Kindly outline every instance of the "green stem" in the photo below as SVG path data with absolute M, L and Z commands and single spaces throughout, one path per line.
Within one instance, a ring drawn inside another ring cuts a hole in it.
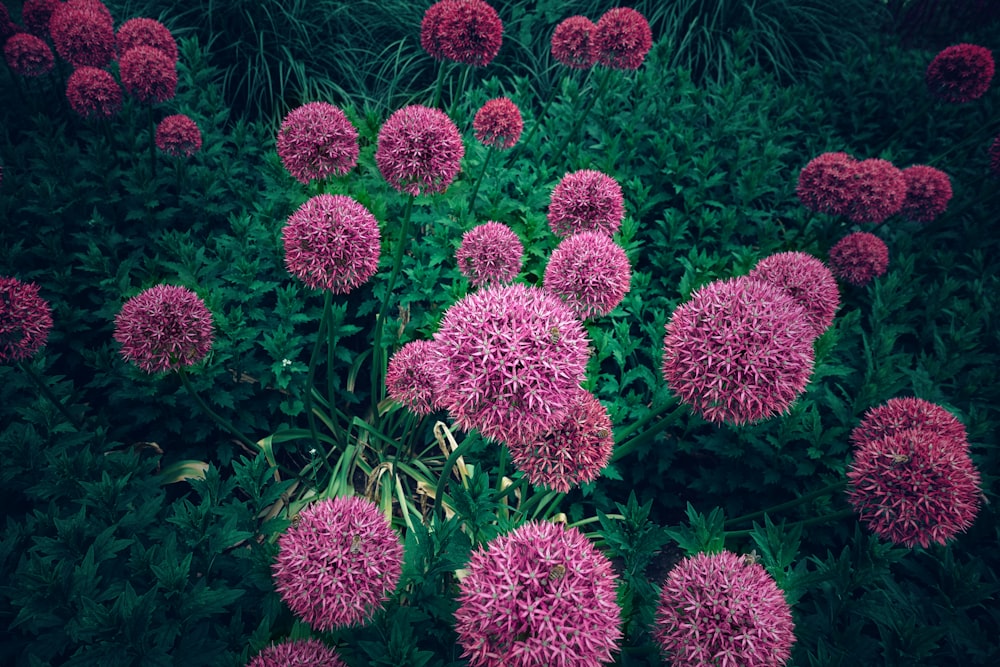
M 320 349 L 323 343 L 328 319 L 327 315 L 332 303 L 332 292 L 327 291 L 325 295 L 324 310 L 320 320 L 319 328 L 310 358 L 304 401 L 310 433 L 315 447 L 321 447 L 318 438 L 318 431 L 316 425 L 316 420 L 313 409 L 313 390 Z
M 450 474 L 457 460 L 470 450 L 477 439 L 468 437 L 450 454 L 443 467 L 435 493 L 434 514 L 439 518 L 443 518 L 443 497 L 446 493 L 450 480 Z
M 479 176 L 475 182 L 469 201 L 468 211 L 470 215 L 473 213 L 479 188 L 487 170 L 491 159 L 496 150 L 492 145 L 487 150 Z
M 549 94 L 540 114 L 536 118 L 528 134 L 518 142 L 506 159 L 506 166 L 511 165 L 524 146 L 525 147 L 529 146 L 531 141 L 548 113 L 550 107 L 556 96 L 559 86 L 557 85 L 550 88 Z M 570 74 L 575 74 L 576 70 L 572 70 Z
M 579 131 L 590 112 L 593 108 L 598 100 L 602 97 L 606 91 L 611 75 L 614 70 L 610 68 L 606 68 L 600 81 L 597 91 L 593 93 L 585 108 L 577 118 L 574 124 L 558 147 L 551 155 L 555 157 L 561 156 L 563 152 Z
M 151 173 L 152 180 L 155 181 L 156 177 L 156 166 L 155 143 L 155 132 L 156 128 L 153 119 L 153 114 L 152 103 L 150 102 L 147 106 L 150 131 L 149 144 L 149 149 Z
M 438 73 L 433 100 L 431 107 L 434 108 L 439 108 L 441 103 L 441 98 L 446 69 L 449 65 L 448 61 L 442 60 L 439 65 Z
M 807 527 L 813 525 L 830 523 L 857 515 L 854 509 L 845 509 L 833 513 L 802 520 L 788 524 L 786 527 L 790 529 L 796 527 Z M 726 531 L 725 536 L 726 540 L 732 538 L 736 539 L 748 537 L 753 531 L 753 529 L 747 529 L 736 531 Z
M 677 405 L 674 399 L 657 408 L 652 410 L 636 421 L 615 433 L 615 441 L 622 441 L 636 431 L 642 428 L 651 421 L 669 410 L 673 409 Z
M 257 444 L 252 441 L 235 428 L 230 422 L 222 417 L 212 410 L 197 392 L 192 385 L 183 367 L 179 367 L 177 372 L 184 387 L 195 400 L 204 412 L 214 420 L 217 424 L 230 433 L 253 451 L 258 449 Z
M 71 414 L 63 403 L 54 394 L 43 379 L 28 362 L 22 361 L 17 363 L 28 376 L 35 384 L 48 401 L 53 404 L 66 419 L 70 423 L 78 430 L 82 430 L 82 421 Z
M 456 108 L 460 101 L 464 99 L 465 91 L 467 89 L 470 73 L 473 67 L 472 65 L 463 65 L 462 72 L 458 93 L 450 100 L 448 116 L 455 118 L 457 110 Z
M 642 444 L 646 443 L 668 427 L 674 424 L 684 411 L 684 404 L 678 403 L 673 405 L 674 410 L 665 416 L 652 426 L 638 435 L 635 436 L 615 448 L 611 458 L 611 462 L 617 461 L 631 453 Z
M 734 525 L 738 525 L 765 515 L 766 514 L 772 515 L 795 507 L 802 504 L 823 496 L 830 495 L 842 489 L 846 485 L 846 480 L 840 480 L 822 488 L 813 491 L 787 502 L 762 510 L 737 517 L 726 521 L 725 525 L 729 526 Z

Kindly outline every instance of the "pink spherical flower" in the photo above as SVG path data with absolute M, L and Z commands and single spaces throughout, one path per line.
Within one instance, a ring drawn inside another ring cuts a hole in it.
M 439 408 L 436 384 L 440 374 L 435 368 L 435 358 L 432 352 L 433 341 L 415 340 L 404 345 L 389 359 L 385 380 L 388 396 L 403 405 L 415 414 L 423 416 L 430 414 Z
M 292 176 L 304 184 L 308 184 L 310 180 L 326 178 L 332 174 L 343 175 L 350 171 L 357 163 L 359 154 L 358 133 L 343 111 L 334 105 L 324 102 L 311 102 L 292 110 L 283 120 L 277 135 L 277 150 L 283 164 Z
M 598 63 L 609 68 L 624 70 L 634 70 L 640 66 L 652 45 L 652 34 L 648 21 L 639 11 L 626 7 L 619 7 L 608 10 L 598 21 L 591 38 L 591 48 Z
M 860 520 L 881 538 L 908 547 L 919 545 L 925 548 L 932 543 L 944 544 L 973 524 L 981 500 L 979 475 L 965 447 L 958 447 L 953 439 L 936 430 L 918 427 L 903 430 L 861 443 L 854 451 L 854 460 L 848 472 L 848 499 L 859 515 Z
M 615 179 L 598 171 L 592 170 L 580 170 L 565 175 L 553 190 L 547 216 L 550 227 L 555 234 L 562 237 L 585 231 L 598 231 L 610 236 L 618 230 L 624 217 L 624 202 L 621 187 Z
M 777 287 L 748 277 L 738 277 L 704 285 L 675 310 L 666 327 L 662 372 L 673 393 L 709 421 L 738 425 L 757 422 L 785 411 L 806 387 L 813 367 L 813 330 L 803 308 Z
M 949 177 L 943 172 L 930 166 L 916 165 L 902 170 L 906 185 L 906 196 L 900 212 L 905 218 L 918 222 L 927 223 L 932 221 L 947 209 L 948 203 L 952 197 L 952 190 Z
M 506 443 L 515 466 L 522 471 L 531 483 L 565 493 L 579 484 L 595 480 L 609 461 L 614 444 L 611 421 L 607 409 L 590 393 L 581 389 L 564 417 L 554 423 L 549 429 L 535 437 L 525 441 L 510 441 Z
M 830 269 L 835 276 L 855 286 L 865 285 L 876 277 L 886 274 L 889 259 L 887 246 L 878 236 L 865 232 L 855 232 L 844 237 L 831 248 L 829 255 Z
M 9 38 L 3 46 L 4 54 L 7 63 L 11 70 L 22 76 L 29 77 L 38 77 L 50 71 L 54 64 L 54 57 L 48 45 L 40 38 L 28 33 L 17 33 Z
M 375 217 L 360 203 L 348 196 L 321 194 L 308 200 L 290 216 L 283 231 L 286 265 L 290 273 L 312 288 L 328 290 L 337 294 L 345 294 L 367 281 L 377 270 L 380 251 L 380 231 Z
M 484 436 L 504 442 L 527 440 L 555 424 L 570 409 L 583 378 L 589 354 L 587 336 L 581 323 L 559 299 L 538 288 L 514 284 L 486 288 L 463 298 L 447 310 L 434 337 L 436 344 L 433 350 L 442 376 L 439 382 L 441 404 L 447 409 L 459 428 L 477 428 Z
M 109 9 L 102 0 L 65 0 L 64 5 L 76 9 L 81 9 L 93 12 L 97 14 L 106 21 L 113 24 L 113 18 Z
M 931 94 L 945 102 L 954 103 L 964 103 L 976 100 L 983 96 L 989 88 L 995 69 L 994 59 L 990 50 L 981 46 L 963 43 L 947 47 L 936 55 L 929 65 L 926 74 L 926 81 Z
M 123 54 L 120 59 L 120 77 L 126 92 L 141 102 L 152 104 L 169 100 L 174 97 L 177 83 L 176 61 L 160 50 L 150 46 L 141 45 L 131 49 Z
M 1000 176 L 1000 134 L 994 140 L 990 147 L 989 152 L 990 168 L 995 176 Z
M 456 255 L 459 271 L 467 277 L 471 286 L 478 287 L 510 283 L 516 278 L 522 268 L 523 247 L 517 235 L 506 225 L 493 221 L 488 221 L 464 233 Z
M 778 667 L 788 662 L 795 639 L 791 610 L 782 592 L 764 568 L 748 557 L 723 551 L 715 554 L 702 553 L 684 559 L 672 569 L 662 587 L 653 635 L 670 663 L 676 665 L 727 665 L 733 667 Z
M 375 157 L 379 170 L 388 183 L 398 191 L 416 195 L 423 193 L 440 193 L 445 191 L 459 171 L 464 149 L 461 136 L 456 126 L 444 112 L 420 105 L 410 105 L 394 112 L 380 129 Z
M 812 159 L 800 172 L 796 192 L 801 203 L 812 211 L 837 215 L 846 215 L 850 209 L 853 177 L 857 161 L 848 154 L 841 152 L 826 152 Z
M 900 397 L 891 399 L 885 403 L 868 410 L 861 422 L 852 432 L 850 438 L 855 447 L 859 447 L 869 442 L 893 435 L 905 430 L 917 428 L 932 431 L 943 437 L 954 441 L 960 449 L 968 448 L 967 433 L 965 427 L 954 415 L 941 406 L 916 397 Z
M 24 25 L 29 32 L 37 36 L 44 38 L 49 37 L 49 25 L 52 14 L 62 3 L 58 0 L 25 0 L 22 7 L 21 14 L 21 18 Z
M 817 258 L 802 252 L 785 252 L 771 255 L 759 261 L 748 277 L 770 283 L 779 288 L 804 308 L 809 326 L 817 337 L 823 334 L 832 323 L 840 302 L 836 280 L 830 269 Z
M 320 641 L 315 639 L 293 640 L 269 646 L 252 659 L 247 667 L 346 667 L 345 663 L 339 658 L 335 652 Z
M 858 162 L 855 167 L 850 188 L 850 205 L 846 215 L 854 223 L 880 223 L 900 211 L 906 198 L 907 187 L 902 172 L 890 162 L 882 159 L 873 158 Z
M 473 126 L 476 138 L 485 146 L 501 149 L 511 148 L 517 143 L 523 129 L 523 122 L 519 109 L 515 103 L 508 98 L 502 97 L 487 101 L 477 112 L 474 117 Z
M 59 55 L 65 60 L 75 66 L 87 65 L 100 68 L 109 64 L 115 57 L 115 39 L 112 19 L 89 4 L 72 3 L 68 2 L 55 7 L 50 18 L 49 29 L 53 43 Z
M 473 667 L 530 667 L 556 665 L 567 667 L 593 667 L 610 662 L 621 636 L 620 611 L 616 602 L 615 576 L 608 558 L 594 547 L 579 530 L 546 522 L 530 521 L 473 552 L 467 568 L 469 573 L 460 583 L 459 606 L 455 614 L 456 632 L 465 657 Z
M 27 359 L 34 355 L 46 342 L 53 325 L 50 308 L 47 302 L 39 296 L 39 287 L 32 283 L 24 283 L 12 277 L 0 276 L 0 362 L 19 361 Z
M 174 61 L 178 60 L 178 49 L 175 40 L 168 28 L 158 21 L 150 18 L 134 18 L 125 22 L 119 27 L 116 37 L 118 53 L 123 54 L 132 48 L 142 45 L 154 47 L 160 50 Z
M 433 58 L 446 59 L 475 66 L 486 66 L 496 57 L 502 42 L 503 25 L 495 9 L 482 0 L 439 0 L 426 11 L 421 24 L 421 45 Z
M 82 66 L 75 69 L 68 78 L 66 94 L 70 105 L 74 112 L 86 118 L 93 117 L 111 117 L 117 114 L 123 106 L 123 92 L 111 73 L 105 70 L 88 66 Z
M 114 339 L 122 345 L 121 354 L 126 361 L 131 361 L 144 371 L 150 374 L 194 365 L 203 359 L 210 350 L 213 336 L 212 316 L 204 302 L 192 291 L 182 287 L 162 284 L 145 290 L 125 303 L 115 320 Z
M 591 47 L 591 40 L 596 26 L 591 20 L 583 16 L 571 16 L 557 25 L 551 39 L 551 54 L 559 62 L 568 67 L 578 69 L 587 69 L 593 66 L 597 58 L 597 54 Z
M 581 319 L 607 315 L 621 302 L 630 287 L 631 271 L 629 262 L 624 250 L 601 232 L 582 232 L 563 239 L 553 252 L 546 267 L 543 283 L 544 289 L 562 298 Z
M 338 497 L 319 501 L 300 511 L 297 524 L 291 526 L 278 540 L 279 553 L 272 567 L 275 588 L 294 614 L 319 631 L 362 624 L 370 620 L 397 585 L 402 569 L 403 545 L 398 535 L 374 503 L 361 497 Z
M 195 121 L 182 113 L 168 116 L 161 120 L 156 129 L 155 142 L 158 148 L 169 155 L 177 157 L 181 156 L 189 157 L 198 152 L 202 144 L 201 133 Z

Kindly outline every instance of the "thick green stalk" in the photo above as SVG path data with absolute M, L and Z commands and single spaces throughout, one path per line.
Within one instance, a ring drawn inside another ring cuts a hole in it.
M 153 113 L 152 104 L 151 102 L 147 104 L 150 133 L 149 144 L 149 148 L 151 175 L 151 180 L 155 181 L 156 177 L 155 137 L 156 127 L 153 120 Z
M 313 410 L 313 390 L 320 349 L 323 343 L 328 319 L 327 315 L 332 306 L 332 292 L 327 291 L 325 295 L 324 310 L 320 320 L 319 328 L 310 358 L 304 400 L 304 404 L 312 440 L 315 445 L 319 448 L 318 432 L 316 425 L 316 420 Z
M 649 441 L 662 431 L 674 424 L 684 411 L 684 404 L 674 404 L 674 410 L 665 416 L 648 429 L 626 441 L 623 444 L 616 446 L 611 458 L 611 463 L 619 460 L 629 454 L 641 445 Z
M 610 68 L 606 68 L 600 81 L 598 88 L 592 95 L 586 106 L 582 112 L 577 118 L 571 129 L 564 138 L 557 149 L 552 154 L 552 156 L 561 156 L 569 143 L 575 138 L 587 117 L 599 99 L 605 94 L 611 75 L 614 70 Z
M 737 517 L 726 521 L 725 525 L 729 526 L 734 525 L 738 525 L 757 518 L 762 517 L 766 514 L 772 515 L 792 508 L 817 498 L 835 493 L 843 489 L 846 484 L 846 480 L 840 480 L 836 482 L 808 493 L 795 499 L 762 510 Z
M 48 401 L 54 405 L 67 420 L 71 424 L 78 430 L 82 430 L 82 421 L 71 414 L 63 403 L 54 394 L 43 379 L 29 363 L 22 361 L 17 364 L 28 376 L 35 384 Z
M 473 213 L 479 188 L 487 170 L 491 159 L 496 150 L 493 146 L 487 148 L 486 156 L 484 159 L 481 171 L 475 183 L 470 196 L 468 211 L 470 215 Z
M 221 427 L 230 433 L 253 451 L 258 449 L 258 445 L 248 438 L 238 430 L 227 420 L 222 417 L 212 410 L 197 392 L 191 384 L 191 383 L 183 367 L 177 369 L 178 374 L 184 387 L 195 400 L 201 409 L 217 423 Z

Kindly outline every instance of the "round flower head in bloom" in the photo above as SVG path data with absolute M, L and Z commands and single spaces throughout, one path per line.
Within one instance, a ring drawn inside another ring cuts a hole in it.
M 590 170 L 581 170 L 564 175 L 553 191 L 547 216 L 550 227 L 555 234 L 562 237 L 585 231 L 598 231 L 610 236 L 618 230 L 624 217 L 624 202 L 621 188 L 615 179 L 598 171 Z
M 813 331 L 803 308 L 777 287 L 748 277 L 739 277 L 704 285 L 675 310 L 666 327 L 662 367 L 663 375 L 674 394 L 709 421 L 738 425 L 760 421 L 785 411 L 806 387 L 813 367 Z
M 601 232 L 582 232 L 563 239 L 553 252 L 546 267 L 543 283 L 544 289 L 562 298 L 581 319 L 607 315 L 621 302 L 630 287 L 631 272 L 629 262 L 624 250 Z
M 476 137 L 483 145 L 500 149 L 506 149 L 514 146 L 520 137 L 523 129 L 523 122 L 519 109 L 515 103 L 508 98 L 502 97 L 487 101 L 477 112 L 474 117 L 473 126 Z
M 47 302 L 39 296 L 39 289 L 34 283 L 24 283 L 12 277 L 0 276 L 0 362 L 19 361 L 30 358 L 44 345 L 53 325 L 50 308 Z
M 849 190 L 850 205 L 846 215 L 853 223 L 880 223 L 900 211 L 906 198 L 907 187 L 902 172 L 890 162 L 882 159 L 873 158 L 857 162 L 852 177 L 852 183 Z
M 346 667 L 345 663 L 339 658 L 335 652 L 320 641 L 315 639 L 288 641 L 270 646 L 262 651 L 250 661 L 248 667 Z
M 848 154 L 841 152 L 826 152 L 812 159 L 800 172 L 796 192 L 801 203 L 807 208 L 812 211 L 837 215 L 846 215 L 850 209 L 853 176 L 857 161 Z
M 201 134 L 196 122 L 186 115 L 176 114 L 165 117 L 157 126 L 155 137 L 156 146 L 168 155 L 189 157 L 198 152 L 202 144 Z
M 789 605 L 775 582 L 760 564 L 747 557 L 723 551 L 715 554 L 702 553 L 684 559 L 672 569 L 662 587 L 653 632 L 655 639 L 671 664 L 696 666 L 723 665 L 734 667 L 778 667 L 788 662 L 795 639 L 793 622 Z
M 565 493 L 579 484 L 595 480 L 609 461 L 614 445 L 611 420 L 606 408 L 591 394 L 581 389 L 564 417 L 558 420 L 548 430 L 536 437 L 525 441 L 506 443 L 515 466 L 522 471 L 531 483 Z
M 934 432 L 945 438 L 954 440 L 960 448 L 968 448 L 967 433 L 965 427 L 954 415 L 939 405 L 914 397 L 901 397 L 892 399 L 881 405 L 870 409 L 856 428 L 851 432 L 851 440 L 854 445 L 859 447 L 871 441 L 890 436 L 905 430 L 917 428 Z
M 506 225 L 493 221 L 488 221 L 464 233 L 456 255 L 459 271 L 467 278 L 472 286 L 477 287 L 511 283 L 518 275 L 522 266 L 523 246 L 517 235 Z
M 399 537 L 374 503 L 361 497 L 337 497 L 316 502 L 300 512 L 298 522 L 279 538 L 279 552 L 272 569 L 276 589 L 293 613 L 318 631 L 361 624 L 370 620 L 396 586 L 402 570 L 403 546 Z
M 821 336 L 832 323 L 840 301 L 836 280 L 830 269 L 817 258 L 802 252 L 785 252 L 775 254 L 760 260 L 748 277 L 769 283 L 781 289 L 805 310 L 808 323 L 815 336 Z
M 949 177 L 943 172 L 930 166 L 916 165 L 902 170 L 906 185 L 906 196 L 900 212 L 905 218 L 918 222 L 927 223 L 932 221 L 947 209 L 948 203 L 952 197 L 952 190 Z
M 52 13 L 49 24 L 49 29 L 53 43 L 58 54 L 65 60 L 75 66 L 87 65 L 100 68 L 109 64 L 115 57 L 115 36 L 111 18 L 87 3 L 67 3 L 56 6 Z
M 918 544 L 925 548 L 931 543 L 944 544 L 973 523 L 980 504 L 980 476 L 969 456 L 967 448 L 957 445 L 954 439 L 928 428 L 911 428 L 863 442 L 854 450 L 854 460 L 848 472 L 848 499 L 861 519 L 880 538 L 908 547 Z
M 593 66 L 596 61 L 597 55 L 591 47 L 591 40 L 596 26 L 591 20 L 583 16 L 571 16 L 557 25 L 551 39 L 551 54 L 559 62 L 568 67 L 579 69 L 587 69 Z
M 25 0 L 22 7 L 21 14 L 22 21 L 29 32 L 37 36 L 44 38 L 49 37 L 49 25 L 52 14 L 59 5 L 63 4 L 58 0 Z
M 474 66 L 485 66 L 495 58 L 502 43 L 503 25 L 495 9 L 482 0 L 439 0 L 426 11 L 421 24 L 421 46 L 435 59 L 447 59 Z
M 436 382 L 439 375 L 434 369 L 435 358 L 430 350 L 434 345 L 433 341 L 415 340 L 406 344 L 397 351 L 389 361 L 385 379 L 388 396 L 402 404 L 415 414 L 423 416 L 431 413 L 438 409 L 438 402 L 436 396 Z
M 620 610 L 616 603 L 615 577 L 609 559 L 594 547 L 579 530 L 545 522 L 531 521 L 477 549 L 471 556 L 467 575 L 460 583 L 459 606 L 455 614 L 458 642 L 472 667 L 530 667 L 557 665 L 568 667 L 595 667 L 609 662 L 620 638 Z
M 120 77 L 126 92 L 141 102 L 149 103 L 163 102 L 174 98 L 177 82 L 176 62 L 160 50 L 150 46 L 141 45 L 131 49 L 123 54 L 120 59 Z
M 93 117 L 111 117 L 117 114 L 122 107 L 123 95 L 121 88 L 111 73 L 105 70 L 88 66 L 82 66 L 75 69 L 68 78 L 66 94 L 70 105 L 74 112 L 86 118 Z
M 994 140 L 989 149 L 990 168 L 994 175 L 1000 176 L 1000 134 Z
M 981 46 L 963 43 L 947 47 L 936 55 L 929 65 L 926 74 L 926 81 L 931 94 L 943 101 L 953 103 L 964 103 L 973 101 L 983 96 L 989 88 L 995 69 L 994 59 L 990 50 Z
M 376 219 L 363 205 L 348 196 L 321 194 L 308 200 L 290 216 L 283 231 L 286 265 L 290 273 L 313 289 L 324 289 L 339 294 L 345 294 L 367 281 L 377 270 L 380 248 L 380 232 Z
M 844 237 L 831 248 L 829 255 L 830 269 L 835 276 L 855 286 L 865 285 L 876 277 L 886 274 L 889 259 L 887 246 L 878 236 L 865 232 L 855 232 Z
M 514 284 L 486 288 L 465 297 L 447 310 L 434 337 L 436 344 L 433 350 L 442 376 L 438 383 L 441 405 L 447 409 L 459 428 L 476 428 L 487 437 L 506 442 L 526 440 L 550 427 L 568 411 L 582 382 L 589 354 L 587 338 L 582 324 L 558 298 L 538 288 Z
M 598 63 L 609 68 L 624 70 L 634 70 L 640 66 L 652 45 L 652 34 L 648 21 L 639 11 L 626 7 L 619 7 L 608 10 L 598 21 L 591 39 L 591 48 Z
M 420 105 L 410 105 L 394 112 L 380 129 L 375 157 L 379 170 L 388 183 L 398 191 L 416 195 L 423 193 L 440 193 L 445 191 L 459 171 L 464 149 L 461 136 L 456 126 L 444 112 Z
M 323 179 L 332 174 L 343 175 L 353 169 L 357 162 L 359 154 L 358 133 L 343 111 L 334 105 L 324 102 L 311 102 L 292 110 L 284 119 L 277 135 L 277 150 L 283 164 L 292 176 L 304 184 L 313 179 Z
M 22 76 L 29 77 L 38 77 L 50 71 L 54 64 L 54 57 L 50 48 L 41 38 L 28 33 L 17 33 L 8 39 L 3 47 L 5 59 L 11 70 Z
M 116 37 L 118 52 L 122 55 L 132 48 L 142 45 L 154 47 L 160 50 L 175 62 L 178 58 L 178 50 L 175 40 L 167 27 L 157 20 L 146 18 L 134 18 L 125 22 L 119 27 Z
M 141 369 L 150 374 L 193 365 L 203 359 L 211 348 L 213 334 L 212 317 L 204 302 L 191 290 L 174 285 L 157 285 L 142 292 L 125 303 L 115 320 L 114 339 L 122 345 L 121 353 L 123 358 L 136 364 Z

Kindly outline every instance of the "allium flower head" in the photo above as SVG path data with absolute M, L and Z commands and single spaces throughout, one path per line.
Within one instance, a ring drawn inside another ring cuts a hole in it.
M 337 294 L 345 294 L 367 281 L 377 270 L 380 248 L 380 232 L 376 219 L 363 205 L 348 196 L 321 194 L 308 200 L 290 216 L 283 231 L 286 265 L 290 273 L 312 288 L 328 290 Z
M 28 33 L 17 33 L 10 37 L 3 46 L 4 54 L 7 63 L 11 70 L 22 76 L 29 77 L 38 77 L 50 71 L 54 64 L 54 57 L 50 48 L 41 38 Z
M 484 436 L 505 442 L 525 440 L 549 428 L 569 410 L 583 377 L 589 354 L 586 334 L 581 323 L 559 299 L 540 289 L 519 284 L 486 288 L 465 297 L 447 310 L 436 334 L 434 351 L 442 376 L 439 382 L 440 401 L 461 429 L 477 428 Z
M 870 409 L 865 415 L 861 422 L 851 433 L 851 441 L 857 448 L 869 442 L 907 430 L 917 428 L 932 431 L 944 438 L 954 440 L 960 448 L 968 448 L 967 433 L 965 427 L 954 415 L 941 406 L 916 397 L 900 397 L 891 399 L 885 403 Z
M 474 287 L 478 287 L 511 283 L 518 275 L 522 266 L 523 246 L 517 235 L 507 226 L 495 221 L 488 221 L 464 233 L 460 245 L 456 253 L 458 268 Z
M 945 544 L 972 524 L 978 511 L 980 500 L 980 477 L 965 447 L 957 446 L 955 440 L 934 429 L 920 427 L 903 430 L 862 442 L 854 451 L 854 460 L 848 472 L 848 499 L 859 515 L 860 520 L 881 538 L 908 547 L 918 544 L 925 548 L 931 543 Z
M 981 46 L 963 43 L 947 47 L 936 55 L 929 65 L 926 74 L 926 81 L 931 94 L 941 100 L 951 103 L 964 103 L 973 101 L 983 96 L 989 88 L 995 69 L 994 59 L 990 50 Z
M 30 33 L 43 38 L 49 37 L 49 26 L 52 14 L 62 3 L 58 0 L 25 0 L 22 7 L 21 14 L 22 21 L 25 27 Z
M 611 421 L 607 410 L 590 392 L 580 389 L 565 416 L 554 423 L 548 430 L 529 440 L 506 442 L 515 466 L 522 471 L 531 483 L 565 493 L 579 484 L 595 480 L 609 461 L 614 444 Z
M 435 368 L 436 359 L 432 352 L 433 342 L 424 340 L 414 340 L 401 347 L 389 360 L 385 379 L 388 396 L 402 404 L 412 412 L 422 416 L 430 414 L 439 408 L 436 385 L 440 373 Z
M 75 69 L 68 78 L 66 94 L 70 105 L 74 112 L 83 117 L 102 117 L 107 118 L 116 115 L 122 107 L 123 101 L 123 94 L 121 88 L 111 73 L 105 70 L 88 66 L 82 66 Z
M 624 202 L 621 187 L 614 178 L 595 170 L 581 170 L 566 174 L 553 190 L 547 216 L 550 227 L 555 234 L 562 237 L 585 231 L 598 231 L 610 236 L 618 230 L 624 217 Z
M 115 37 L 111 16 L 99 10 L 97 6 L 86 3 L 67 2 L 56 6 L 52 12 L 49 24 L 49 31 L 57 53 L 65 60 L 75 66 L 87 65 L 100 68 L 109 64 L 115 57 Z
M 593 66 L 597 58 L 597 54 L 591 47 L 591 41 L 596 25 L 589 19 L 580 15 L 567 18 L 556 26 L 551 39 L 551 53 L 554 58 L 565 66 L 576 69 L 587 69 Z
M 410 105 L 394 112 L 380 129 L 375 157 L 379 170 L 388 183 L 397 190 L 417 196 L 423 193 L 440 193 L 445 191 L 459 171 L 464 149 L 461 136 L 456 126 L 444 112 L 420 105 Z
M 487 101 L 477 112 L 474 117 L 473 126 L 476 138 L 485 146 L 501 149 L 507 149 L 513 147 L 520 138 L 523 128 L 523 122 L 519 109 L 515 103 L 508 98 L 502 97 Z
M 932 221 L 947 209 L 948 203 L 952 197 L 952 190 L 949 177 L 943 172 L 930 166 L 920 165 L 915 165 L 902 170 L 902 174 L 906 184 L 906 196 L 900 212 L 905 218 L 918 222 L 927 223 Z
M 704 285 L 675 310 L 666 327 L 662 371 L 671 391 L 709 421 L 739 425 L 760 421 L 785 411 L 806 387 L 813 367 L 813 330 L 802 307 L 777 287 L 748 277 L 738 277 Z
M 748 277 L 769 283 L 781 289 L 805 310 L 808 323 L 815 336 L 821 336 L 832 323 L 840 302 L 836 280 L 830 269 L 817 258 L 802 252 L 785 252 L 771 255 L 759 261 Z
M 132 48 L 142 45 L 154 47 L 160 50 L 175 62 L 178 58 L 178 50 L 176 42 L 168 28 L 159 21 L 148 18 L 134 18 L 125 22 L 119 27 L 116 37 L 118 53 L 123 54 Z
M 50 307 L 46 301 L 40 297 L 38 286 L 32 283 L 24 283 L 12 277 L 0 276 L 0 362 L 19 361 L 30 358 L 46 343 L 53 324 Z
M 346 667 L 345 663 L 339 658 L 335 652 L 320 641 L 315 639 L 288 641 L 272 645 L 262 651 L 250 661 L 247 667 Z
M 446 59 L 474 66 L 485 66 L 495 58 L 502 43 L 503 25 L 495 9 L 482 0 L 439 0 L 426 11 L 421 24 L 421 46 L 435 59 Z
M 844 237 L 831 248 L 829 255 L 829 262 L 831 270 L 836 277 L 856 286 L 865 285 L 876 277 L 886 274 L 889 259 L 887 246 L 878 236 L 865 232 L 855 232 Z
M 126 361 L 131 361 L 144 371 L 151 374 L 193 365 L 202 360 L 211 348 L 213 335 L 212 316 L 205 304 L 193 291 L 182 287 L 162 284 L 145 290 L 125 303 L 115 320 L 114 339 L 122 345 L 121 354 Z
M 337 497 L 316 502 L 300 512 L 298 523 L 290 527 L 279 539 L 279 553 L 272 567 L 275 588 L 293 613 L 318 631 L 367 623 L 381 607 L 398 582 L 402 570 L 403 546 L 398 535 L 374 503 L 361 497 Z
M 358 133 L 343 111 L 334 105 L 324 102 L 310 102 L 295 109 L 285 116 L 277 135 L 277 150 L 283 164 L 292 176 L 304 184 L 313 179 L 323 179 L 332 174 L 343 175 L 350 171 L 357 163 L 359 154 Z
M 850 187 L 850 205 L 846 215 L 853 223 L 880 223 L 900 211 L 906 198 L 906 181 L 901 171 L 888 161 L 875 158 L 858 161 L 852 175 L 853 182 Z
M 844 152 L 826 152 L 812 159 L 800 172 L 796 192 L 801 203 L 807 208 L 812 211 L 837 215 L 846 215 L 850 209 L 853 175 L 858 161 Z
M 989 152 L 990 168 L 995 176 L 1000 176 L 1000 134 L 994 140 L 990 147 Z
M 202 144 L 201 134 L 196 122 L 186 115 L 181 114 L 169 115 L 161 120 L 156 129 L 155 142 L 158 148 L 169 155 L 177 157 L 189 157 L 198 152 Z
M 564 238 L 553 252 L 546 267 L 543 283 L 545 290 L 563 299 L 581 319 L 607 315 L 620 303 L 630 288 L 631 270 L 625 251 L 606 235 L 599 232 L 582 232 Z
M 622 70 L 634 70 L 640 66 L 652 45 L 652 34 L 648 21 L 639 11 L 626 7 L 619 7 L 608 10 L 598 21 L 591 39 L 591 48 L 597 62 L 606 67 Z
M 149 104 L 166 101 L 174 98 L 177 82 L 176 62 L 160 50 L 150 46 L 140 45 L 129 50 L 120 57 L 120 75 L 122 83 L 127 93 L 141 102 Z
M 473 552 L 467 568 L 469 573 L 460 583 L 459 606 L 455 614 L 458 642 L 472 667 L 535 667 L 540 666 L 593 667 L 610 662 L 621 636 L 620 611 L 616 603 L 615 577 L 609 559 L 596 549 L 579 530 L 545 522 L 530 521 Z
M 724 551 L 714 554 L 701 553 L 684 559 L 672 569 L 662 587 L 653 635 L 672 665 L 744 667 L 778 667 L 788 662 L 795 639 L 794 626 L 789 605 L 775 582 L 761 565 L 744 556 Z

